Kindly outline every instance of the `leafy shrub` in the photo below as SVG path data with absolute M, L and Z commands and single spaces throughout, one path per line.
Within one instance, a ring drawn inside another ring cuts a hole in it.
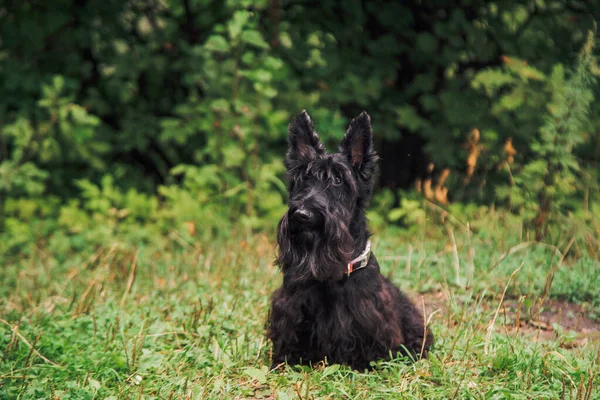
M 570 143 L 552 145 L 552 124 L 542 129 L 548 96 L 554 95 L 552 115 L 565 115 L 561 96 L 577 85 L 572 74 L 558 65 L 571 65 L 573 50 L 581 46 L 593 21 L 579 11 L 592 10 L 586 3 L 576 10 L 562 2 L 531 3 L 494 2 L 450 4 L 382 2 L 339 6 L 339 2 L 325 1 L 314 7 L 307 3 L 192 0 L 180 4 L 128 1 L 71 3 L 32 10 L 24 3 L 0 10 L 0 80 L 7 83 L 0 88 L 0 227 L 3 231 L 0 249 L 16 251 L 48 239 L 65 248 L 97 242 L 107 235 L 143 241 L 172 231 L 194 236 L 227 235 L 231 229 L 256 230 L 272 227 L 283 211 L 286 198 L 281 160 L 286 146 L 286 126 L 291 117 L 305 107 L 318 123 L 321 137 L 330 148 L 336 146 L 349 119 L 366 108 L 373 117 L 376 140 L 387 174 L 370 216 L 377 230 L 392 224 L 419 225 L 424 217 L 420 196 L 407 191 L 399 176 L 407 176 L 410 183 L 418 177 L 410 149 L 398 154 L 398 141 L 412 136 L 423 142 L 436 171 L 452 171 L 444 189 L 452 202 L 472 202 L 484 207 L 499 206 L 498 197 L 533 220 L 541 187 L 563 193 L 553 197 L 553 207 L 589 217 L 598 197 L 598 126 L 594 118 L 568 135 Z M 552 172 L 560 158 L 570 174 L 554 174 L 553 183 L 544 185 L 540 156 L 552 156 Z M 515 185 L 508 185 L 508 170 L 496 168 L 507 159 L 502 148 L 512 138 L 518 155 L 511 164 Z M 480 129 L 480 139 L 465 153 L 465 133 Z M 586 97 L 578 104 L 596 114 L 597 101 Z
M 510 185 L 498 185 L 496 192 L 499 199 L 508 201 L 511 206 L 521 211 L 525 217 L 533 221 L 536 239 L 541 240 L 547 235 L 549 219 L 565 214 L 569 210 L 568 203 L 576 194 L 581 195 L 587 188 L 582 177 L 582 168 L 575 153 L 576 147 L 586 143 L 585 129 L 590 127 L 589 112 L 590 105 L 594 99 L 591 87 L 595 81 L 594 74 L 597 68 L 593 54 L 594 38 L 591 32 L 581 53 L 577 67 L 567 79 L 563 65 L 555 66 L 551 75 L 546 79 L 540 73 L 529 67 L 520 68 L 521 77 L 532 77 L 536 80 L 544 80 L 552 100 L 547 105 L 547 116 L 537 135 L 532 138 L 530 145 L 531 158 L 521 166 L 513 166 L 510 172 Z M 509 93 L 500 98 L 496 106 L 502 108 L 520 106 L 528 84 L 516 80 L 509 74 L 515 70 L 509 66 L 507 72 L 499 72 L 493 80 L 485 81 L 491 72 L 482 72 L 475 82 L 486 82 L 485 87 L 489 90 L 497 90 L 508 85 L 512 88 Z M 505 162 L 505 167 L 510 170 L 509 164 Z M 520 93 L 514 101 L 515 93 Z

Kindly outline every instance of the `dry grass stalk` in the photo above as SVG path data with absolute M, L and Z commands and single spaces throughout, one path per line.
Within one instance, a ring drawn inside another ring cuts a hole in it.
M 466 175 L 464 180 L 464 184 L 467 185 L 470 181 L 474 173 L 480 153 L 483 147 L 483 146 L 479 144 L 480 137 L 480 133 L 478 129 L 474 128 L 471 132 L 467 141 L 466 146 L 468 154 L 466 164 L 467 162 L 467 170 Z
M 508 137 L 506 141 L 504 146 L 504 150 L 507 157 L 506 161 L 507 161 L 509 165 L 513 163 L 514 161 L 514 157 L 517 153 L 516 149 L 513 146 L 512 141 L 512 137 Z
M 448 205 L 448 188 L 443 186 L 449 175 L 451 171 L 446 167 L 442 172 L 439 178 L 436 186 L 434 190 L 434 197 L 437 202 L 443 205 Z
M 431 190 L 432 183 L 431 174 L 434 168 L 434 164 L 430 163 L 427 168 L 428 175 L 427 177 L 423 182 L 423 190 L 424 196 L 427 200 L 432 201 L 433 201 L 434 195 L 432 188 Z

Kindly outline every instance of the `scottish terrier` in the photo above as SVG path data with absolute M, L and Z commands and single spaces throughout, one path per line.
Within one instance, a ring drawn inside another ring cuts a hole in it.
M 277 264 L 283 272 L 283 284 L 273 295 L 267 325 L 267 334 L 273 345 L 273 369 L 283 364 L 313 364 L 323 360 L 331 364 L 344 364 L 358 370 L 370 369 L 372 361 L 403 355 L 416 359 L 426 356 L 433 342 L 433 337 L 419 309 L 393 284 L 381 274 L 376 258 L 371 252 L 365 209 L 372 194 L 374 176 L 377 170 L 377 156 L 373 148 L 370 116 L 365 112 L 351 122 L 336 154 L 327 153 L 316 132 L 308 114 L 304 111 L 289 125 L 288 148 L 285 160 L 289 193 L 289 208 L 279 223 L 277 235 L 278 247 Z

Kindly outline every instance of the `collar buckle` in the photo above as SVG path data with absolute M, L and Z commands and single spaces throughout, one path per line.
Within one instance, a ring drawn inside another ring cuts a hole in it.
M 349 277 L 351 273 L 359 269 L 361 269 L 367 266 L 370 257 L 371 251 L 371 244 L 370 240 L 368 240 L 364 251 L 356 258 L 347 264 L 347 276 Z

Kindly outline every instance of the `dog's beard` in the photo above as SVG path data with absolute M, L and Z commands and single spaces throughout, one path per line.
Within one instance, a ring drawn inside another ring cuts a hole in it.
M 296 281 L 316 280 L 320 281 L 337 280 L 342 279 L 345 272 L 347 263 L 351 260 L 355 244 L 349 229 L 349 217 L 343 210 L 333 213 L 328 211 L 324 218 L 323 225 L 316 229 L 290 229 L 290 222 L 289 213 L 285 214 L 278 226 L 278 242 L 279 250 L 277 260 L 287 278 Z

